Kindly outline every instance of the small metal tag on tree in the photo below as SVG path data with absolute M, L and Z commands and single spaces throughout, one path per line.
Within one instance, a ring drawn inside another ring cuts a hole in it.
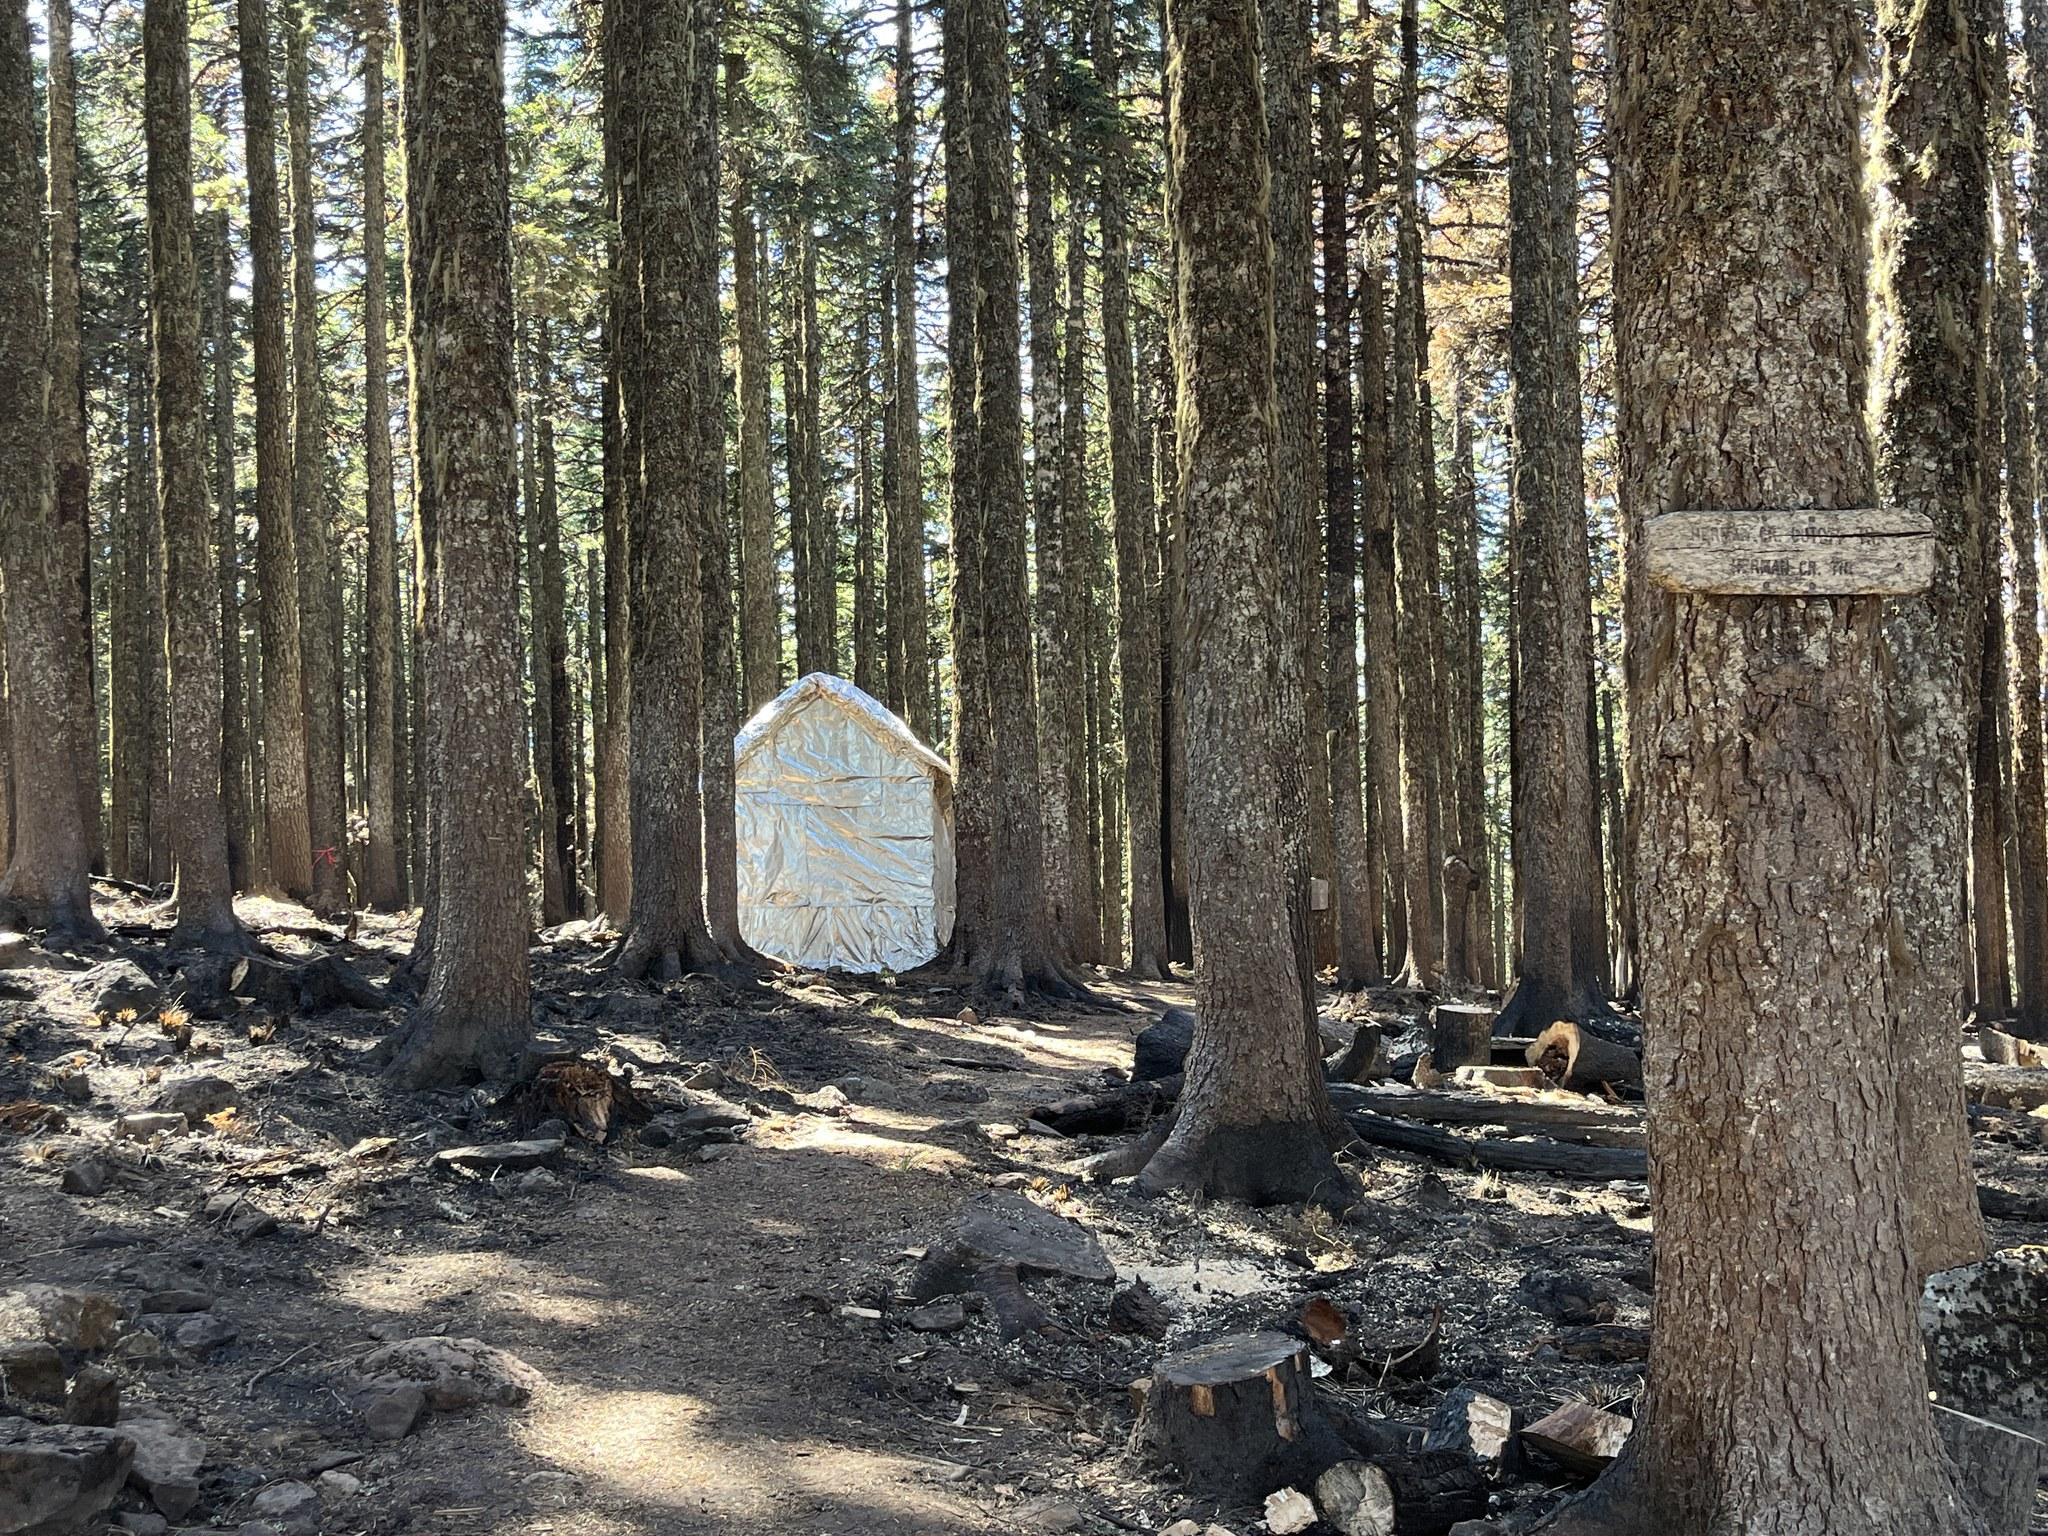
M 1910 595 L 1928 590 L 1933 576 L 1934 537 L 1931 519 L 1914 511 L 1858 508 L 1733 511 L 1683 510 L 1654 515 L 1645 522 L 1650 577 L 1666 590 L 1704 595 L 1763 596 Z

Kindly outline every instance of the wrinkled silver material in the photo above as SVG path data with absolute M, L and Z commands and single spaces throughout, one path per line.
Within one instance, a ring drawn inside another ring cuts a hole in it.
M 951 936 L 955 912 L 951 769 L 900 718 L 854 684 L 826 673 L 806 674 L 756 713 L 735 738 L 739 914 L 743 938 L 763 954 L 804 966 L 867 973 L 908 970 L 933 958 Z

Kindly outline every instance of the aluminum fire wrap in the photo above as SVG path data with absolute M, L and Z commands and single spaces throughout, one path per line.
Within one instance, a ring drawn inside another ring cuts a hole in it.
M 739 916 L 745 941 L 765 954 L 807 967 L 865 973 L 908 970 L 933 958 L 951 936 L 955 910 L 950 766 L 880 702 L 842 678 L 815 672 L 800 679 L 760 710 L 735 738 Z

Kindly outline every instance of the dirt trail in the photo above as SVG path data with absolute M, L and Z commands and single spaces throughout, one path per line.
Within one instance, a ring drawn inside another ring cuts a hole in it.
M 1325 1296 L 1377 1341 L 1412 1339 L 1442 1308 L 1440 1357 L 1416 1376 L 1342 1387 L 1352 1407 L 1421 1423 L 1451 1387 L 1470 1383 L 1539 1413 L 1570 1397 L 1624 1403 L 1640 1387 L 1640 1363 L 1582 1359 L 1563 1346 L 1544 1277 L 1571 1276 L 1624 1328 L 1648 1324 L 1645 1189 L 1485 1174 L 1354 1148 L 1365 1201 L 1350 1218 L 1163 1200 L 1077 1183 L 1067 1169 L 1109 1141 L 1042 1134 L 1025 1125 L 1032 1107 L 1123 1080 L 1134 1034 L 1187 988 L 1103 986 L 1101 1008 L 997 1007 L 963 993 L 790 973 L 743 985 L 692 978 L 663 989 L 613 981 L 594 940 L 536 948 L 536 1032 L 547 1051 L 618 1064 L 669 1119 L 483 1177 L 436 1167 L 437 1150 L 529 1133 L 518 1114 L 481 1093 L 395 1095 L 373 1069 L 396 1012 L 235 1006 L 225 1018 L 182 1018 L 154 922 L 127 900 L 109 905 L 116 946 L 62 961 L 33 950 L 0 964 L 0 1292 L 39 1282 L 111 1292 L 133 1337 L 110 1355 L 127 1411 L 159 1407 L 204 1447 L 194 1499 L 172 1528 L 237 1530 L 265 1490 L 328 1472 L 319 1532 L 612 1536 L 997 1536 L 1001 1533 L 1155 1531 L 1183 1515 L 1250 1531 L 1257 1511 L 1214 1509 L 1128 1455 L 1132 1383 L 1167 1350 L 1235 1329 L 1291 1326 L 1306 1297 Z M 1010 1188 L 1093 1231 L 1125 1283 L 1145 1278 L 1172 1312 L 1163 1341 L 1115 1331 L 1101 1282 L 1029 1280 L 1050 1327 L 1008 1342 L 978 1295 L 951 1331 L 919 1331 L 907 1292 L 916 1261 L 966 1201 Z M 365 1424 L 352 1364 L 381 1341 L 431 1335 L 478 1339 L 520 1357 L 544 1379 L 525 1404 L 429 1414 L 403 1439 L 378 1440 Z M 249 902 L 243 912 L 283 952 L 337 951 L 376 981 L 406 952 L 408 931 L 375 919 L 351 940 L 295 909 Z M 185 1133 L 123 1140 L 114 1123 L 205 1077 L 233 1107 Z M 2002 1122 L 1979 1128 L 1978 1160 L 2017 1188 L 2040 1179 L 2048 1157 Z M 92 1006 L 96 961 L 139 961 L 151 993 L 132 1009 Z M 1493 1513 L 1515 1520 L 1554 1503 L 1568 1482 L 1539 1476 L 1499 1484 Z M 742 1134 L 656 1136 L 689 1103 L 721 1104 Z M 140 1312 L 147 1292 L 202 1291 L 213 1327 Z M 1394 1041 L 1419 1039 L 1416 1000 L 1374 996 L 1373 1014 Z M 102 1194 L 66 1193 L 62 1180 L 96 1162 L 109 1174 Z M 148 1528 L 149 1497 L 131 1490 L 124 1506 Z

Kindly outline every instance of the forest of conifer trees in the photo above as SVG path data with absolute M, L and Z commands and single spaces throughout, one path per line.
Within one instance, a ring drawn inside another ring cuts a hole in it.
M 407 1348 L 545 1422 L 597 1411 L 588 1478 L 668 1410 L 569 1406 L 561 1339 L 474 1302 L 545 1371 L 477 1339 L 434 1269 L 557 1239 L 602 1207 L 616 1225 L 565 1279 L 635 1308 L 685 1267 L 750 1271 L 749 1219 L 809 1264 L 870 1265 L 796 1293 L 806 1328 L 860 1331 L 888 1390 L 851 1365 L 749 1388 L 822 1446 L 839 1398 L 954 1399 L 967 1427 L 998 1346 L 1021 1393 L 1059 1380 L 1079 1443 L 1015 1442 L 926 1508 L 882 1470 L 910 1421 L 867 1421 L 823 1501 L 852 1530 L 1328 1531 L 2010 1536 L 2042 1526 L 2048 1201 L 2048 827 L 2040 563 L 2048 433 L 2048 7 L 1639 0 L 538 0 L 10 0 L 0 28 L 0 926 L 0 1157 L 24 1190 L 23 1254 L 149 1243 L 216 1289 L 286 1283 L 223 1248 L 389 1225 Z M 64 1509 L 0 1483 L 0 1532 L 241 1514 L 291 1471 L 221 1474 L 239 1422 L 187 1400 L 44 1295 L 106 1277 L 0 1256 L 0 1352 L 0 1391 L 0 1459 L 73 1483 Z M 682 1452 L 597 1499 L 581 1529 L 784 1530 L 758 1470 L 679 1525 L 634 1523 L 724 1465 L 673 1425 Z M 539 1528 L 507 1488 L 434 1487 L 463 1454 L 371 1452 L 363 1473 L 503 1530 Z M 364 1355 L 334 1399 L 355 1433 L 416 1448 L 446 1386 L 409 1398 Z M 165 1502 L 138 1402 L 220 1442 Z M 190 1230 L 79 1243 L 63 1201 L 102 1194 Z M 354 1452 L 262 1532 L 351 1528 Z M 719 1382 L 759 1321 L 694 1301 Z M 361 1242 L 300 1266 L 338 1294 L 368 1285 Z M 295 1192 L 299 1214 L 245 1204 L 244 1180 Z M 1244 1287 L 1176 1286 L 1206 1255 Z M 95 1370 L 127 1406 L 78 1409 Z M 15 1380 L 48 1365 L 62 1414 Z

